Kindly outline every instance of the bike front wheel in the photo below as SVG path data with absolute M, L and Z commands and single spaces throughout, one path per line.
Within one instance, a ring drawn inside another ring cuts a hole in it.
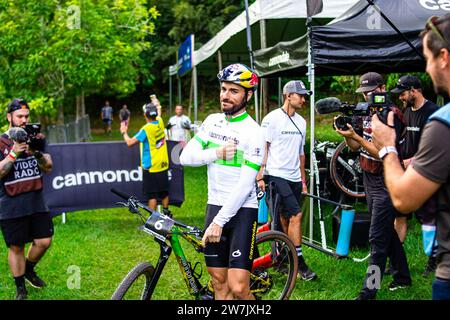
M 298 260 L 295 247 L 291 240 L 283 233 L 278 231 L 268 230 L 257 234 L 256 239 L 253 265 L 250 282 L 250 289 L 257 299 L 266 300 L 288 300 L 294 288 L 297 277 L 298 267 Z
M 110 300 L 150 300 L 153 292 L 152 280 L 155 270 L 151 264 L 147 262 L 143 262 L 134 267 L 122 281 L 112 296 Z

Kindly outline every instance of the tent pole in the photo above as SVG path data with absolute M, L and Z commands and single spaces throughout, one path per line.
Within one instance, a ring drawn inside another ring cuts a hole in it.
M 268 105 L 269 83 L 269 79 L 265 78 L 263 78 L 261 82 L 262 100 L 262 102 L 260 106 L 260 117 L 262 120 L 262 114 L 267 114 L 268 112 Z M 260 19 L 260 27 L 261 49 L 267 48 L 266 27 L 266 22 L 263 18 L 261 21 Z
M 172 109 L 173 105 L 172 92 L 173 91 L 172 84 L 172 75 L 169 75 L 169 117 L 171 117 Z
M 181 99 L 182 101 L 181 94 L 181 78 L 178 74 L 177 76 L 178 94 L 178 104 L 182 105 L 181 104 Z
M 195 66 L 194 65 L 193 72 L 193 82 L 194 100 L 194 123 L 196 123 L 198 119 L 197 117 L 198 103 L 198 98 L 197 75 L 197 71 Z
M 311 43 L 311 21 L 307 22 L 308 34 L 308 79 L 310 83 L 310 89 L 313 93 L 310 97 L 310 178 L 310 189 L 314 194 L 314 168 L 313 157 L 315 137 L 315 111 L 314 107 L 315 101 L 315 74 L 314 65 L 312 60 Z M 310 198 L 310 218 L 309 233 L 310 239 L 313 239 L 314 201 L 314 199 Z
M 281 100 L 282 94 L 282 81 L 281 77 L 278 77 L 278 106 L 281 106 L 282 102 L 282 98 Z
M 250 65 L 253 70 L 254 70 L 253 52 L 252 49 L 252 41 L 250 25 L 249 18 L 249 9 L 248 0 L 245 0 L 246 18 L 246 25 L 247 41 L 247 45 L 249 53 L 250 59 Z M 255 106 L 255 119 L 258 124 L 260 123 L 259 118 L 259 107 L 258 94 L 258 90 L 255 90 L 254 92 L 255 98 L 254 96 Z
M 218 70 L 219 68 L 218 72 L 219 72 L 223 69 L 222 56 L 222 54 L 220 48 L 217 52 L 218 62 Z

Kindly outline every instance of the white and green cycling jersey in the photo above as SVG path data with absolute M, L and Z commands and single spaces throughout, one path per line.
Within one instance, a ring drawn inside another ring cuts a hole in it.
M 196 135 L 184 149 L 180 160 L 183 165 L 195 166 L 208 164 L 208 204 L 223 206 L 223 213 L 214 221 L 223 226 L 241 207 L 258 208 L 255 186 L 255 178 L 263 160 L 265 142 L 260 126 L 245 112 L 229 120 L 223 113 L 212 114 L 206 118 Z M 229 140 L 236 141 L 237 151 L 232 160 L 217 159 L 215 149 L 224 145 Z

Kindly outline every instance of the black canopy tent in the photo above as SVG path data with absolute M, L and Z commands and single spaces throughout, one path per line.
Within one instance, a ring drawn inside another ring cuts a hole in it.
M 310 62 L 314 65 L 315 75 L 328 75 L 361 74 L 369 70 L 375 70 L 382 73 L 424 71 L 425 63 L 420 54 L 422 50 L 419 34 L 424 27 L 428 18 L 433 15 L 442 16 L 450 11 L 450 3 L 443 3 L 437 0 L 375 0 L 371 1 L 361 0 L 342 15 L 324 26 L 311 26 L 309 34 L 289 42 L 281 42 L 273 47 L 261 50 L 255 51 L 255 68 L 261 77 L 291 76 L 304 74 L 308 68 L 308 49 L 312 50 Z M 293 52 L 295 59 L 273 59 L 285 52 Z M 380 11 L 388 18 L 386 19 L 380 15 Z M 389 21 L 402 33 L 396 31 Z M 375 6 L 369 3 L 373 2 Z M 412 48 L 410 44 L 417 49 Z

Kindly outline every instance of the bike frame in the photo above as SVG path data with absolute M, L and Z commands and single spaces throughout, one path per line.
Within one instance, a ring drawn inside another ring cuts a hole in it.
M 189 293 L 197 299 L 200 299 L 201 295 L 201 288 L 186 257 L 182 248 L 180 241 L 180 236 L 193 245 L 196 251 L 201 252 L 203 249 L 199 240 L 192 236 L 184 234 L 180 228 L 174 226 L 173 232 L 168 238 L 170 245 L 159 239 L 155 238 L 160 247 L 160 254 L 151 283 L 155 285 L 158 281 L 167 262 L 172 252 L 173 251 Z M 154 285 L 149 288 L 150 297 L 154 290 Z

